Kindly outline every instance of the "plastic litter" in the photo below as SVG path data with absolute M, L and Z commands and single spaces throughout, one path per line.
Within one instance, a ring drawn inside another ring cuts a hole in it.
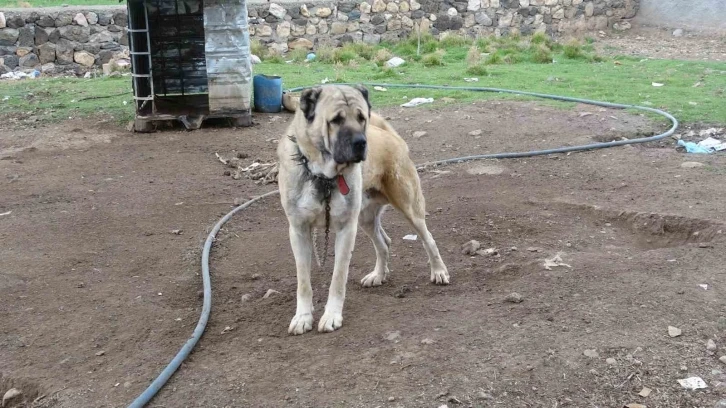
M 665 85 L 662 83 L 653 82 L 652 85 L 654 87 L 661 87 Z
M 306 59 L 308 61 L 314 61 L 316 58 L 316 54 L 311 52 L 307 54 Z
M 684 147 L 688 153 L 703 154 L 710 154 L 719 151 L 726 150 L 726 143 L 711 137 L 707 138 L 698 143 L 692 142 L 687 142 L 682 140 L 678 140 L 678 145 Z
M 0 75 L 0 79 L 4 79 L 17 80 L 28 78 L 37 78 L 40 76 L 40 72 L 37 70 L 35 70 L 30 73 L 22 72 L 9 72 L 5 74 Z
M 478 82 L 479 80 L 480 79 L 475 77 L 473 78 L 464 78 L 463 77 L 464 81 L 469 82 Z
M 411 234 L 404 236 L 403 239 L 406 240 L 416 241 L 417 239 L 417 235 L 413 234 Z
M 394 68 L 403 65 L 406 61 L 399 57 L 393 57 L 386 62 L 386 66 L 390 68 Z
M 679 384 L 684 388 L 692 390 L 707 388 L 707 385 L 703 379 L 699 377 L 690 377 L 683 379 L 678 379 Z
M 408 102 L 401 105 L 399 106 L 404 107 L 413 107 L 428 103 L 433 103 L 435 99 L 431 98 L 413 98 L 412 100 Z

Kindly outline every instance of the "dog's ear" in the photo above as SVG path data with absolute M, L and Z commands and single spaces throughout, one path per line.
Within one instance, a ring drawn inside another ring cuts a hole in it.
M 368 106 L 369 111 L 369 115 L 370 117 L 371 108 L 371 104 L 369 100 L 369 93 L 367 89 L 367 88 L 362 85 L 359 84 L 354 86 L 354 88 L 361 92 Z
M 322 87 L 317 86 L 312 88 L 305 89 L 301 94 L 299 106 L 304 115 L 308 122 L 312 122 L 315 116 L 315 108 L 320 95 L 322 91 Z

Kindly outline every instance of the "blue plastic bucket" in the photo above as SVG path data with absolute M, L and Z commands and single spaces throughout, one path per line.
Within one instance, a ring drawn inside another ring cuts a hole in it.
M 278 76 L 270 76 L 262 74 L 258 74 L 253 77 L 253 101 L 254 107 L 257 112 L 268 113 L 277 113 L 281 111 L 282 107 L 282 96 L 283 92 L 282 85 L 282 78 Z

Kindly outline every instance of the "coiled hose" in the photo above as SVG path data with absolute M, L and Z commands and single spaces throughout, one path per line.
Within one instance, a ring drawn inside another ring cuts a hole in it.
M 406 88 L 501 93 L 528 96 L 559 101 L 572 102 L 617 109 L 633 109 L 657 114 L 664 117 L 670 121 L 672 125 L 666 132 L 654 136 L 576 146 L 531 151 L 474 155 L 447 159 L 418 164 L 417 168 L 486 159 L 497 159 L 531 157 L 545 155 L 598 149 L 657 141 L 673 135 L 679 124 L 678 120 L 670 114 L 658 109 L 634 105 L 613 103 L 570 97 L 514 90 L 480 87 L 443 86 L 436 85 L 364 83 L 370 87 L 377 86 L 389 88 Z M 151 385 L 130 404 L 128 408 L 140 408 L 145 406 L 159 391 L 166 383 L 190 353 L 203 334 L 211 312 L 211 281 L 209 271 L 209 254 L 216 235 L 223 225 L 236 213 L 267 197 L 277 194 L 277 189 L 254 198 L 237 207 L 220 219 L 209 234 L 204 245 L 201 262 L 203 283 L 203 306 L 200 318 L 191 336 L 172 360 Z M 291 88 L 286 92 L 299 92 L 311 86 Z

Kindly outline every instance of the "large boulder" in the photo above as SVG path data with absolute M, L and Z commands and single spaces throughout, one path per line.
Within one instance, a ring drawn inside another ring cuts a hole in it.
M 35 25 L 27 25 L 18 29 L 18 46 L 25 47 L 33 47 L 35 43 Z
M 56 48 L 55 44 L 46 42 L 37 48 L 39 59 L 41 64 L 45 64 L 50 63 L 55 61 L 56 57 Z
M 85 43 L 89 41 L 90 37 L 90 27 L 74 26 L 65 26 L 59 28 L 60 36 L 68 40 L 77 42 L 81 43 Z
M 19 32 L 17 29 L 9 28 L 5 28 L 0 30 L 0 46 L 14 46 L 17 41 L 19 36 Z
M 21 67 L 28 68 L 33 68 L 39 65 L 40 63 L 38 56 L 32 53 L 29 53 L 19 59 L 19 64 Z
M 80 51 L 74 53 L 74 61 L 79 64 L 86 67 L 90 67 L 94 65 L 95 61 L 95 56 L 87 51 Z

